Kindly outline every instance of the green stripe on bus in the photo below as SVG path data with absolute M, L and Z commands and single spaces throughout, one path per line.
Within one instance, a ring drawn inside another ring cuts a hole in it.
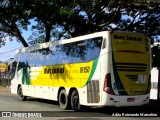
M 93 63 L 92 67 L 91 72 L 88 79 L 86 83 L 83 87 L 87 85 L 87 82 L 88 84 L 91 80 L 93 76 L 93 75 L 95 72 L 97 66 L 98 60 L 98 58 L 96 58 L 93 62 Z
M 22 84 L 30 85 L 30 77 L 29 72 L 27 67 L 23 68 L 22 80 Z
M 114 53 L 112 49 L 112 61 L 113 65 L 112 63 L 114 77 L 115 78 L 115 82 L 118 86 L 118 91 L 119 95 L 127 95 L 129 94 L 125 91 L 121 91 L 122 89 L 125 90 L 123 85 L 119 74 L 116 68 L 115 62 Z M 119 89 L 120 89 L 120 90 L 119 91 Z

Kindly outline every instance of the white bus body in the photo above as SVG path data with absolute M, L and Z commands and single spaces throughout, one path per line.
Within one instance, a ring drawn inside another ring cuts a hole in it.
M 19 94 L 20 100 L 26 100 L 27 96 L 58 101 L 61 108 L 65 109 L 69 106 L 71 106 L 73 110 L 77 111 L 81 109 L 81 105 L 88 106 L 95 106 L 99 107 L 108 106 L 137 106 L 141 105 L 148 104 L 149 100 L 150 82 L 150 42 L 147 36 L 138 33 L 126 32 L 103 31 L 66 40 L 54 41 L 48 43 L 44 43 L 34 46 L 22 49 L 19 52 L 15 57 L 16 68 L 14 77 L 11 82 L 11 92 L 15 94 Z

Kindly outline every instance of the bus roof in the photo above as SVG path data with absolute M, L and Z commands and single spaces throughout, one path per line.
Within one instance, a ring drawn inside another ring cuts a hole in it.
M 67 39 L 60 40 L 56 40 L 44 43 L 40 43 L 33 46 L 26 47 L 21 49 L 19 49 L 18 53 L 29 51 L 37 50 L 39 49 L 46 48 L 52 46 L 63 44 L 70 43 L 78 41 L 85 40 L 85 38 L 91 38 L 95 37 L 99 35 L 104 36 L 106 36 L 106 33 L 120 32 L 124 33 L 124 32 L 128 33 L 139 34 L 143 35 L 140 33 L 125 31 L 115 31 L 111 30 L 109 31 L 105 31 L 97 32 L 89 34 L 76 37 Z

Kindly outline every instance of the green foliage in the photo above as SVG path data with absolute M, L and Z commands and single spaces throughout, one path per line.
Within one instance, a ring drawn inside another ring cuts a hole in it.
M 25 10 L 21 5 L 22 1 L 21 3 L 19 0 L 10 1 L 12 0 L 0 0 L 0 39 L 8 39 L 8 36 L 11 41 L 13 37 L 16 37 L 25 47 L 28 46 L 26 42 L 23 38 L 21 34 L 21 32 L 23 29 L 27 30 L 27 27 L 26 26 L 30 24 L 28 20 L 28 17 Z
M 5 38 L 8 39 L 8 36 L 12 41 L 13 37 L 22 43 L 24 47 L 28 47 L 28 43 L 32 44 L 38 42 L 47 42 L 51 40 L 58 39 L 56 40 L 78 36 L 90 33 L 95 32 L 106 30 L 124 30 L 144 33 L 148 35 L 150 38 L 155 39 L 156 35 L 160 35 L 160 5 L 157 4 L 153 5 L 136 5 L 131 2 L 122 0 L 61 0 L 4 0 L 0 0 L 0 41 L 1 45 L 5 45 Z M 26 32 L 24 31 L 29 31 L 33 34 L 27 39 L 22 36 L 22 32 Z

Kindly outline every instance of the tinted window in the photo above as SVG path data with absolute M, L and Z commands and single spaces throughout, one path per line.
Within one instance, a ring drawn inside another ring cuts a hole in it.
M 73 55 L 72 53 L 73 61 L 71 62 L 75 63 L 80 62 L 85 62 L 86 60 L 86 53 L 87 55 L 86 48 L 86 41 L 79 41 L 81 42 L 76 42 L 71 44 L 73 49 Z
M 90 61 L 98 57 L 100 53 L 102 41 L 102 37 L 96 37 L 98 38 L 89 39 L 81 41 L 65 44 L 61 45 L 58 51 L 59 51 L 58 62 L 58 64 L 76 63 L 81 62 L 85 62 Z
M 55 46 L 55 48 L 51 49 L 47 48 L 30 51 L 31 52 L 25 53 L 17 54 L 16 59 L 20 60 L 21 64 L 21 66 L 39 66 L 48 65 L 63 64 L 76 63 L 83 62 L 87 62 L 97 58 L 99 56 L 101 48 L 102 41 L 102 37 L 96 37 L 98 38 L 89 39 L 81 41 L 65 44 Z
M 53 65 L 57 64 L 58 59 L 59 47 L 60 46 L 56 46 L 55 49 L 51 50 L 49 48 L 46 52 L 46 65 Z
M 59 50 L 58 63 L 59 64 L 65 64 L 72 63 L 72 45 L 70 44 L 62 44 L 61 46 L 60 44 Z
M 35 53 L 36 57 L 35 55 L 35 59 L 36 63 L 35 61 L 36 66 L 42 66 L 46 64 L 46 53 L 47 49 L 45 48 L 46 49 L 41 49 L 37 50 L 36 55 Z
M 36 66 L 36 62 L 38 62 L 36 60 L 38 59 L 34 59 L 37 57 L 37 53 L 35 49 L 34 51 L 29 51 L 28 56 L 28 65 L 31 66 Z
M 28 53 L 22 53 L 24 52 L 20 53 L 18 58 L 17 61 L 19 61 L 19 66 L 20 68 L 25 67 L 27 67 L 28 61 L 27 63 L 28 59 Z
M 100 37 L 98 38 L 90 39 L 86 41 L 87 43 L 87 61 L 93 60 L 94 59 L 98 57 L 100 53 L 102 41 L 102 38 Z

